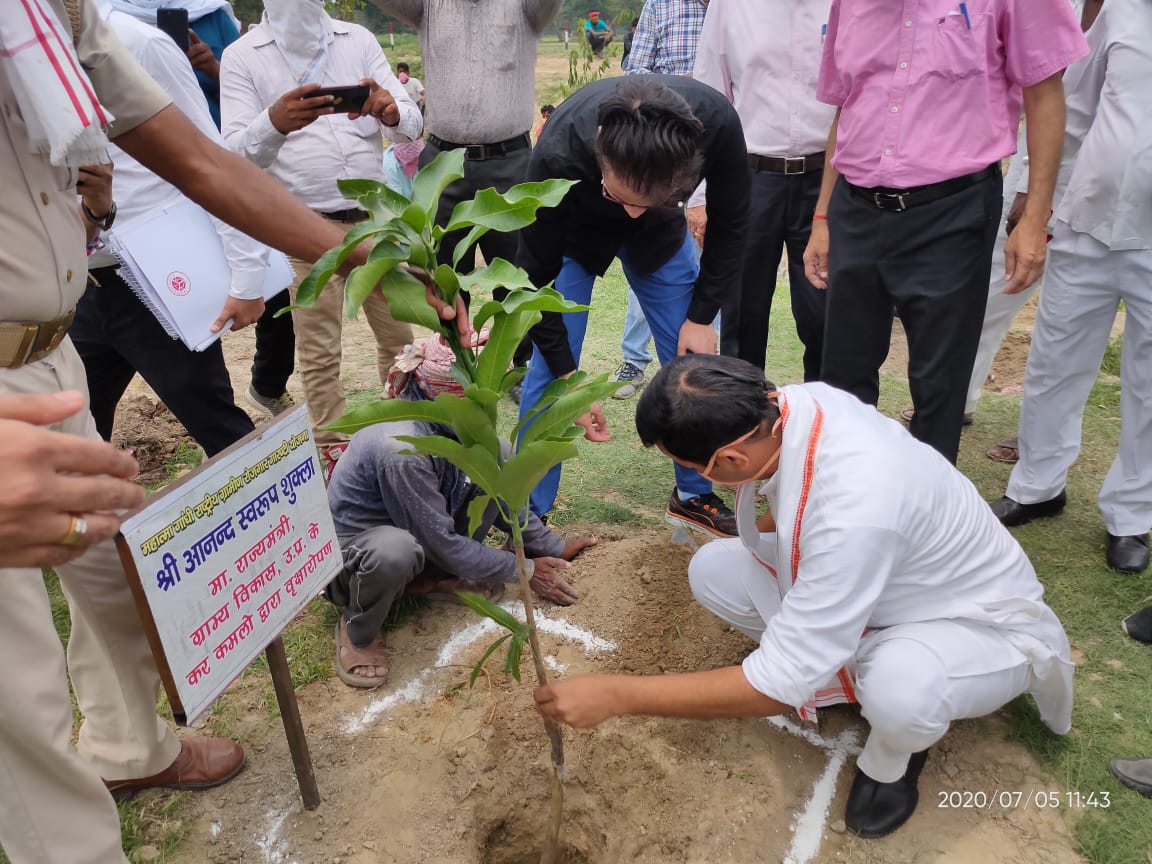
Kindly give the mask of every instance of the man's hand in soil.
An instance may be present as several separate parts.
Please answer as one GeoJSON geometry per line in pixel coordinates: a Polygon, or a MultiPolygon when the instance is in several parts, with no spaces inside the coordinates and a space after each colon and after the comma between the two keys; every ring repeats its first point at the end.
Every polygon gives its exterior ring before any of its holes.
{"type": "Polygon", "coordinates": [[[370,93],[368,98],[358,111],[350,112],[348,117],[353,120],[366,116],[372,116],[384,125],[390,127],[396,127],[400,121],[400,115],[399,108],[393,96],[387,89],[382,87],[373,79],[361,79],[359,84],[369,87],[370,93]]]}
{"type": "Polygon", "coordinates": [[[543,557],[533,559],[533,575],[530,581],[531,588],[543,598],[562,606],[568,606],[580,599],[579,595],[571,585],[561,576],[561,571],[571,566],[564,558],[543,557]]]}
{"type": "Polygon", "coordinates": [[[533,694],[538,710],[545,719],[579,728],[589,728],[623,712],[617,701],[617,686],[620,682],[620,676],[584,674],[537,688],[533,694]]]}
{"type": "Polygon", "coordinates": [[[0,395],[0,474],[5,480],[0,486],[0,567],[34,567],[59,565],[80,556],[90,546],[109,539],[118,531],[121,521],[114,511],[139,505],[144,500],[144,489],[129,481],[139,472],[135,459],[107,443],[40,428],[59,422],[85,409],[85,397],[76,391],[44,395],[0,395]],[[77,521],[82,519],[87,529],[79,534],[77,521]]]}
{"type": "Polygon", "coordinates": [[[199,38],[194,31],[189,30],[189,48],[187,52],[187,56],[194,70],[201,72],[213,79],[219,80],[219,63],[216,59],[210,47],[199,38]]]}
{"type": "Polygon", "coordinates": [[[598,544],[598,539],[595,535],[585,534],[567,542],[561,554],[562,558],[567,561],[572,561],[585,549],[598,544]]]}
{"type": "Polygon", "coordinates": [[[284,136],[304,128],[322,116],[332,114],[334,97],[329,95],[321,96],[308,96],[314,91],[320,89],[320,84],[311,83],[286,91],[269,109],[269,119],[273,126],[284,136]]]}

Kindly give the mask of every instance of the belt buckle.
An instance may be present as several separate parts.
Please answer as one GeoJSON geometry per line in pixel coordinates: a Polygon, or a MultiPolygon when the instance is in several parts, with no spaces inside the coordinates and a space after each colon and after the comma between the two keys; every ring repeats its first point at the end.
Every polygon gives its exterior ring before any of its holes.
{"type": "Polygon", "coordinates": [[[805,173],[805,166],[806,160],[804,156],[798,157],[783,157],[784,167],[784,175],[788,176],[801,174],[805,173]],[[797,170],[792,170],[791,165],[798,164],[797,170]]]}
{"type": "Polygon", "coordinates": [[[872,197],[874,205],[879,209],[898,212],[907,210],[906,193],[891,193],[873,192],[872,197]],[[896,206],[888,206],[893,203],[896,206]]]}
{"type": "Polygon", "coordinates": [[[40,325],[35,323],[17,324],[13,322],[5,324],[0,330],[0,367],[17,368],[24,366],[31,355],[39,329],[40,325]]]}
{"type": "Polygon", "coordinates": [[[487,145],[481,144],[475,144],[465,146],[465,159],[469,161],[483,161],[487,159],[487,145]]]}

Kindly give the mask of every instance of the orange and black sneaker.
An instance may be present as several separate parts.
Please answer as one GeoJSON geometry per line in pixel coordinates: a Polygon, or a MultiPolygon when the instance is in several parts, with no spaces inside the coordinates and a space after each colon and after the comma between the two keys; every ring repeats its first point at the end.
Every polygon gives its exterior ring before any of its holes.
{"type": "Polygon", "coordinates": [[[733,537],[737,535],[735,514],[727,506],[719,496],[712,492],[682,501],[677,490],[673,489],[665,517],[667,522],[674,525],[680,525],[718,537],[733,537]]]}

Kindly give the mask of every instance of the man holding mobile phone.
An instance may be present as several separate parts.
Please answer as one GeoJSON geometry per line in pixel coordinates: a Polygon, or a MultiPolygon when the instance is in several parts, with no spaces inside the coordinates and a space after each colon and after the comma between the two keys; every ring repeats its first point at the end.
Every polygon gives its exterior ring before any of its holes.
{"type": "MultiPolygon", "coordinates": [[[[340,194],[338,179],[367,178],[383,181],[383,135],[393,142],[407,142],[421,137],[422,116],[391,69],[375,37],[361,26],[329,18],[320,0],[267,0],[262,22],[226,49],[221,68],[222,132],[229,147],[272,174],[311,209],[348,230],[368,216],[340,194]],[[336,97],[319,90],[364,85],[369,93],[363,104],[338,103],[336,97]]],[[[340,378],[341,347],[342,281],[321,294],[314,307],[292,311],[297,339],[298,366],[327,474],[347,445],[347,437],[322,429],[343,414],[345,400],[340,378]]],[[[410,325],[394,321],[381,294],[373,293],[363,308],[376,338],[379,378],[383,385],[396,355],[413,339],[410,325]]],[[[293,259],[297,281],[289,288],[294,301],[299,283],[310,273],[314,261],[293,259]]]]}

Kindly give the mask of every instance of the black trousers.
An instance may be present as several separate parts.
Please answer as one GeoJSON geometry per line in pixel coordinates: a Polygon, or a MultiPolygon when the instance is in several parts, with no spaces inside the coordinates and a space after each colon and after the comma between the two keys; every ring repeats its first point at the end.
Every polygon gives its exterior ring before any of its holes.
{"type": "MultiPolygon", "coordinates": [[[[465,160],[464,165],[465,177],[447,186],[439,201],[435,222],[440,225],[446,224],[455,206],[462,201],[471,199],[479,190],[491,187],[502,193],[525,180],[531,153],[530,148],[521,148],[502,157],[478,161],[465,160]]],[[[500,257],[514,264],[519,232],[501,232],[489,231],[461,258],[461,267],[475,266],[475,251],[478,245],[486,263],[500,257]]],[[[438,258],[439,262],[450,264],[456,246],[467,234],[466,229],[444,235],[438,258]]],[[[525,338],[515,353],[514,365],[526,366],[531,356],[532,346],[530,339],[525,338]]],[[[421,169],[432,161],[443,151],[429,140],[421,153],[419,164],[421,169]]]]}
{"type": "Polygon", "coordinates": [[[288,379],[294,370],[295,337],[292,317],[289,313],[276,318],[276,313],[290,305],[289,290],[285,290],[266,301],[265,311],[255,324],[255,352],[251,366],[252,386],[260,395],[272,398],[278,397],[285,392],[288,379]]]}
{"type": "Polygon", "coordinates": [[[822,379],[875,406],[879,393],[879,370],[889,351],[894,307],[899,314],[908,339],[908,379],[916,414],[909,431],[955,464],[967,391],[983,324],[993,248],[1002,212],[1002,179],[998,173],[950,196],[900,212],[879,210],[868,200],[851,194],[843,178],[834,189],[828,216],[830,235],[829,281],[822,379]]]}
{"type": "Polygon", "coordinates": [[[812,219],[820,189],[823,171],[789,175],[763,170],[752,172],[751,200],[740,294],[721,310],[721,354],[740,357],[761,369],[765,366],[771,308],[782,252],[787,249],[792,313],[798,335],[804,347],[804,381],[819,381],[824,339],[826,292],[813,287],[805,276],[803,255],[810,236],[812,219]]]}
{"type": "Polygon", "coordinates": [[[90,282],[80,301],[69,333],[85,367],[90,396],[90,405],[99,433],[106,440],[111,438],[116,408],[134,374],[139,373],[210,457],[221,451],[254,429],[252,419],[235,404],[231,383],[219,341],[201,353],[189,350],[181,341],[172,339],[117,273],[114,266],[90,271],[97,284],[90,282]]]}

